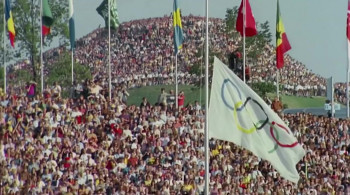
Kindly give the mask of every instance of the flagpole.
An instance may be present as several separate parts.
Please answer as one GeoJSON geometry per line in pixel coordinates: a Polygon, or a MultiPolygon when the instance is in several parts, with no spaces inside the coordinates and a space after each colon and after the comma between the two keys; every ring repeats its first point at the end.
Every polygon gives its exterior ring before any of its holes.
{"type": "Polygon", "coordinates": [[[177,59],[178,53],[176,53],[175,56],[175,101],[176,109],[178,112],[178,68],[177,59]]]}
{"type": "Polygon", "coordinates": [[[246,0],[243,0],[243,80],[245,84],[246,82],[245,70],[246,64],[246,46],[245,41],[246,37],[245,33],[246,27],[246,0]]]}
{"type": "Polygon", "coordinates": [[[4,92],[6,95],[7,89],[6,91],[7,87],[6,72],[7,72],[6,63],[6,41],[5,43],[6,35],[6,15],[5,17],[6,11],[5,0],[3,1],[4,9],[4,13],[3,18],[4,22],[3,26],[4,24],[3,41],[3,56],[4,72],[4,92]]]}
{"type": "Polygon", "coordinates": [[[278,100],[279,98],[279,78],[280,74],[279,76],[280,72],[278,68],[277,67],[276,76],[276,90],[278,100]]]}
{"type": "Polygon", "coordinates": [[[349,118],[350,116],[349,101],[349,82],[350,66],[350,41],[348,40],[347,39],[348,43],[348,59],[347,74],[346,89],[346,98],[347,104],[346,102],[347,110],[347,118],[349,118]]]}
{"type": "Polygon", "coordinates": [[[71,51],[71,72],[72,70],[71,74],[73,75],[71,75],[72,79],[72,85],[74,82],[74,50],[72,46],[71,51]]]}
{"type": "Polygon", "coordinates": [[[332,75],[331,80],[331,90],[332,88],[331,93],[331,116],[334,117],[335,110],[333,109],[335,108],[334,105],[335,104],[334,99],[334,80],[332,75]]]}
{"type": "Polygon", "coordinates": [[[111,24],[110,17],[111,17],[110,8],[110,0],[108,0],[108,71],[109,79],[108,83],[109,87],[109,99],[110,101],[112,97],[111,92],[112,91],[111,88],[111,53],[110,55],[111,49],[111,27],[110,29],[111,24]]]}
{"type": "Polygon", "coordinates": [[[39,31],[41,35],[40,36],[40,58],[41,74],[41,91],[43,94],[44,90],[44,75],[43,58],[43,35],[42,31],[43,25],[42,27],[43,23],[42,12],[43,12],[42,8],[43,4],[42,0],[40,2],[40,22],[41,26],[40,31],[39,31]]]}
{"type": "Polygon", "coordinates": [[[209,111],[208,107],[209,97],[209,66],[209,35],[208,37],[209,29],[209,0],[206,0],[206,30],[205,55],[205,89],[206,87],[205,94],[205,144],[205,193],[207,195],[209,194],[209,181],[210,183],[209,176],[209,139],[208,122],[209,118],[208,115],[209,111]]]}

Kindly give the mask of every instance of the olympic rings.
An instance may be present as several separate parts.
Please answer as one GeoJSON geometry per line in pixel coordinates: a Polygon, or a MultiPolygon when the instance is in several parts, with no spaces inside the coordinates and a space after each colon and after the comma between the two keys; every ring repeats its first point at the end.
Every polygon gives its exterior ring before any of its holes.
{"type": "MultiPolygon", "coordinates": [[[[256,100],[250,97],[247,97],[243,104],[242,98],[242,94],[240,92],[238,87],[229,79],[225,79],[222,85],[221,90],[221,95],[224,105],[234,112],[233,114],[234,116],[234,121],[238,130],[246,134],[250,134],[256,132],[254,131],[263,129],[268,123],[270,126],[270,134],[273,140],[276,142],[273,149],[267,152],[270,153],[276,151],[279,146],[285,148],[292,148],[299,144],[298,143],[297,141],[291,144],[286,144],[282,143],[279,141],[280,137],[279,132],[277,129],[277,127],[281,128],[283,130],[288,134],[290,134],[288,128],[284,127],[284,126],[273,121],[270,123],[268,115],[260,103],[256,100]],[[242,127],[238,118],[238,111],[242,111],[246,106],[249,101],[251,101],[255,103],[263,112],[265,114],[266,118],[265,120],[259,120],[257,123],[253,122],[254,126],[250,128],[246,128],[242,127]],[[232,85],[236,90],[240,100],[237,102],[235,102],[233,106],[228,103],[225,97],[225,87],[228,83],[232,85]]],[[[251,114],[248,109],[245,109],[247,113],[251,116],[251,114]]]]}
{"type": "MultiPolygon", "coordinates": [[[[244,133],[249,134],[253,133],[255,130],[259,130],[263,128],[269,121],[268,115],[267,114],[259,102],[255,100],[250,97],[248,97],[244,103],[241,101],[236,102],[233,107],[226,101],[224,92],[226,91],[224,90],[227,83],[229,83],[235,88],[240,99],[241,100],[242,100],[242,96],[239,90],[235,84],[230,80],[229,79],[225,79],[222,85],[221,91],[221,95],[224,103],[228,108],[234,111],[234,119],[237,127],[240,131],[244,133]],[[266,117],[266,119],[265,120],[261,120],[256,123],[253,122],[254,127],[248,128],[248,129],[241,126],[238,119],[237,112],[238,111],[242,111],[246,106],[249,101],[251,101],[258,105],[259,107],[264,113],[266,117]]],[[[247,110],[246,110],[248,113],[250,116],[250,112],[247,110]]]]}

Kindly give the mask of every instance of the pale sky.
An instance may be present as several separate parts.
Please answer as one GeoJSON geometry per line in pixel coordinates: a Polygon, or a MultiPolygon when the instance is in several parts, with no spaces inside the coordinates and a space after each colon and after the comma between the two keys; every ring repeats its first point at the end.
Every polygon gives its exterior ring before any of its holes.
{"type": "MultiPolygon", "coordinates": [[[[346,81],[347,55],[346,32],[347,0],[280,0],[281,12],[283,21],[288,38],[293,50],[288,51],[292,57],[304,63],[308,69],[324,77],[334,76],[335,81],[346,81]]],[[[117,0],[119,17],[121,22],[137,19],[153,17],[161,17],[172,12],[173,0],[117,0]]],[[[103,0],[74,0],[76,28],[76,37],[79,38],[97,28],[99,25],[104,26],[104,20],[97,14],[96,8],[103,0]]],[[[269,21],[273,38],[275,37],[276,5],[277,0],[249,0],[256,20],[261,23],[267,20],[269,21]]],[[[209,0],[209,17],[215,17],[224,18],[227,8],[231,8],[240,4],[241,0],[209,0]]],[[[182,9],[183,15],[205,15],[205,0],[178,0],[180,8],[182,9]]]]}

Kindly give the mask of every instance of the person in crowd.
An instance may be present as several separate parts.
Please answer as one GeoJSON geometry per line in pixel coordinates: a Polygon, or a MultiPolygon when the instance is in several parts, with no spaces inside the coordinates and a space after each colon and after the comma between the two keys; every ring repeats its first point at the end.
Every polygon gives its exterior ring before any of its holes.
{"type": "Polygon", "coordinates": [[[281,102],[278,97],[275,97],[271,104],[271,106],[272,110],[274,110],[277,114],[278,112],[278,114],[282,112],[283,108],[283,106],[281,102]]]}
{"type": "Polygon", "coordinates": [[[179,95],[178,93],[178,108],[181,109],[184,107],[185,97],[185,95],[183,91],[180,91],[179,95]]]}
{"type": "Polygon", "coordinates": [[[26,96],[29,98],[34,98],[36,95],[36,91],[37,83],[33,81],[29,81],[31,82],[27,82],[27,84],[25,88],[26,88],[26,96]]]}
{"type": "Polygon", "coordinates": [[[162,87],[161,92],[158,98],[158,104],[162,106],[162,107],[166,107],[168,103],[167,104],[167,100],[168,92],[167,94],[164,88],[163,89],[162,87]]]}
{"type": "Polygon", "coordinates": [[[61,97],[61,91],[62,91],[61,87],[58,83],[57,81],[55,82],[54,83],[54,84],[51,90],[51,93],[54,98],[58,98],[61,97]]]}

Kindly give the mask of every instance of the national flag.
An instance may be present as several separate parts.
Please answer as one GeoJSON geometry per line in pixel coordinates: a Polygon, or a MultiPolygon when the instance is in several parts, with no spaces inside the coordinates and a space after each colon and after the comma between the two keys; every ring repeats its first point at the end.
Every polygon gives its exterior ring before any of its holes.
{"type": "Polygon", "coordinates": [[[14,47],[15,35],[16,35],[15,30],[13,18],[11,8],[10,0],[5,0],[5,19],[7,23],[7,29],[9,33],[9,37],[12,47],[14,47]]]}
{"type": "Polygon", "coordinates": [[[305,156],[305,151],[294,136],[292,132],[281,118],[246,84],[239,78],[225,65],[215,57],[209,109],[209,138],[213,138],[231,142],[248,150],[260,158],[269,161],[274,168],[279,172],[281,176],[290,181],[297,183],[299,179],[299,175],[295,165],[305,156]]]}
{"type": "Polygon", "coordinates": [[[48,0],[42,0],[42,32],[43,36],[50,34],[51,29],[51,25],[52,25],[54,21],[48,0]]]}
{"type": "Polygon", "coordinates": [[[75,46],[75,30],[74,15],[73,0],[68,0],[69,2],[69,26],[70,40],[71,50],[74,50],[75,46]]]}
{"type": "Polygon", "coordinates": [[[279,0],[277,0],[277,11],[276,30],[276,64],[278,69],[282,68],[284,65],[284,53],[288,52],[291,48],[290,44],[287,37],[280,13],[279,0]]]}
{"type": "MultiPolygon", "coordinates": [[[[251,37],[256,35],[257,33],[256,25],[254,15],[253,15],[249,1],[250,0],[245,0],[246,1],[245,12],[246,17],[245,18],[245,36],[247,37],[251,37]]],[[[236,29],[239,33],[240,31],[241,36],[243,36],[243,25],[244,17],[243,8],[244,0],[243,0],[242,0],[241,4],[239,8],[236,24],[236,29]]]]}
{"type": "Polygon", "coordinates": [[[180,9],[178,6],[178,0],[174,0],[173,9],[173,18],[174,36],[174,53],[177,54],[182,47],[183,39],[183,31],[182,26],[180,9]]]}
{"type": "MultiPolygon", "coordinates": [[[[110,20],[111,28],[116,29],[118,28],[119,24],[119,16],[118,16],[116,0],[109,0],[110,2],[110,20]]],[[[98,13],[98,14],[102,16],[105,21],[105,27],[108,28],[108,16],[109,18],[108,11],[108,0],[103,0],[103,1],[96,10],[98,13]]]]}

